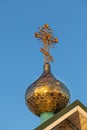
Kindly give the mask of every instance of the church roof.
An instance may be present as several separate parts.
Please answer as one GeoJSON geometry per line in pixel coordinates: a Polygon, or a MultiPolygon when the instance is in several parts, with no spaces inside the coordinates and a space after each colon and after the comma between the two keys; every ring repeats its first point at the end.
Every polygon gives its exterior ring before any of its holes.
{"type": "Polygon", "coordinates": [[[64,124],[68,124],[73,128],[70,130],[73,130],[75,128],[77,130],[87,130],[87,107],[82,104],[79,100],[77,100],[71,104],[56,114],[51,118],[45,122],[35,129],[33,130],[60,130],[60,126],[62,125],[63,126],[64,124]]]}

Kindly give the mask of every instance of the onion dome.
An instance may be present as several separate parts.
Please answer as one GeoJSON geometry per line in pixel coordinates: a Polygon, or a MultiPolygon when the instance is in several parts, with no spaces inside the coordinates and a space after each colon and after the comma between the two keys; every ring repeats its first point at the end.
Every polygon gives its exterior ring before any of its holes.
{"type": "Polygon", "coordinates": [[[30,111],[38,116],[40,116],[41,113],[50,112],[56,113],[65,107],[66,107],[69,101],[70,97],[70,93],[66,86],[60,81],[56,79],[52,73],[51,74],[50,65],[49,63],[46,63],[43,68],[43,72],[41,76],[33,83],[29,86],[27,90],[25,95],[26,103],[30,111]]]}
{"type": "Polygon", "coordinates": [[[37,28],[40,30],[37,32],[35,32],[35,37],[39,39],[39,40],[43,42],[43,48],[42,46],[40,50],[44,55],[44,61],[43,72],[41,76],[33,83],[28,87],[26,91],[25,98],[27,106],[31,112],[38,116],[40,116],[41,122],[42,123],[47,120],[62,109],[67,106],[68,103],[70,98],[70,93],[66,86],[60,81],[56,79],[52,73],[51,74],[51,70],[49,62],[51,61],[53,62],[54,60],[52,56],[51,56],[49,51],[50,49],[50,48],[54,47],[54,45],[58,42],[58,38],[55,38],[53,34],[51,29],[50,29],[48,24],[46,24],[42,27],[37,28]]]}

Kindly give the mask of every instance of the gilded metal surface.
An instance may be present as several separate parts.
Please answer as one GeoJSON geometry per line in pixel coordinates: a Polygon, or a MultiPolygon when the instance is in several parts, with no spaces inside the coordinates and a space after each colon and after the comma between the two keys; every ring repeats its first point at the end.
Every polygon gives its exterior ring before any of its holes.
{"type": "Polygon", "coordinates": [[[51,30],[48,24],[45,24],[44,26],[37,28],[40,30],[37,32],[35,32],[35,37],[39,39],[39,40],[43,42],[44,48],[41,48],[40,50],[44,55],[44,61],[45,63],[49,63],[51,60],[53,63],[53,58],[50,54],[49,51],[49,47],[54,47],[55,43],[59,42],[58,41],[58,38],[54,38],[54,36],[52,30],[52,28],[51,30]]]}
{"type": "Polygon", "coordinates": [[[39,79],[34,82],[34,83],[29,86],[27,90],[25,95],[26,103],[28,107],[30,110],[31,111],[35,114],[39,116],[40,116],[41,113],[46,112],[52,112],[56,113],[66,106],[67,105],[70,98],[70,94],[69,91],[63,83],[56,79],[53,75],[50,70],[50,66],[49,63],[46,63],[44,66],[44,70],[42,74],[39,79]]]}

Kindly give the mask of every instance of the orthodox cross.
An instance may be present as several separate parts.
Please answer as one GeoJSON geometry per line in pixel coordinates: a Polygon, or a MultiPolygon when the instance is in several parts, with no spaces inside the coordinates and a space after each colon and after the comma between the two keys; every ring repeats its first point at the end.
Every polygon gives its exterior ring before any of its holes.
{"type": "Polygon", "coordinates": [[[49,63],[51,60],[53,63],[53,57],[51,56],[49,51],[49,47],[52,48],[50,47],[54,47],[55,43],[59,42],[58,41],[58,38],[54,38],[53,33],[48,24],[45,24],[44,26],[37,28],[40,30],[37,32],[35,32],[35,37],[38,38],[42,43],[43,41],[44,48],[41,47],[40,51],[44,54],[44,63],[49,63]]]}

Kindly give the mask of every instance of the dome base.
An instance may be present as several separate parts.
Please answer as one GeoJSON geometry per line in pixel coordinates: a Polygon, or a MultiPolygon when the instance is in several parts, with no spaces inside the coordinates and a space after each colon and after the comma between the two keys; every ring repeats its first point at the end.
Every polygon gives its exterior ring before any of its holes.
{"type": "Polygon", "coordinates": [[[48,120],[49,119],[54,116],[54,113],[52,112],[43,112],[45,113],[41,113],[40,116],[40,122],[41,124],[48,120]]]}

